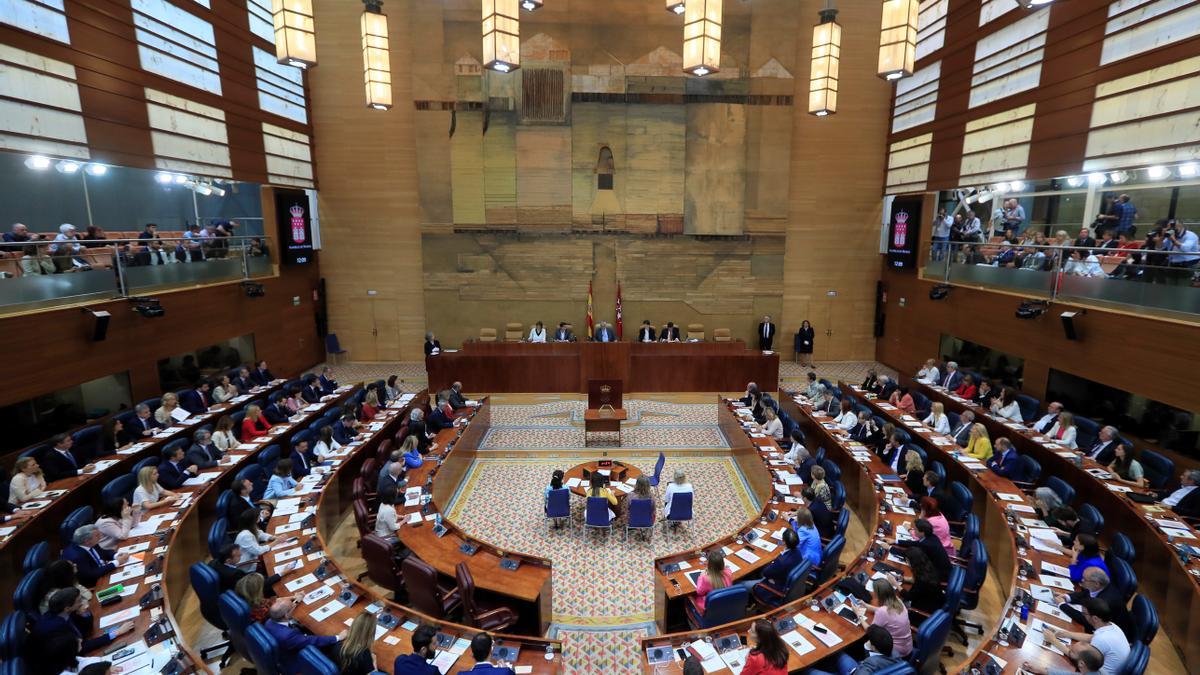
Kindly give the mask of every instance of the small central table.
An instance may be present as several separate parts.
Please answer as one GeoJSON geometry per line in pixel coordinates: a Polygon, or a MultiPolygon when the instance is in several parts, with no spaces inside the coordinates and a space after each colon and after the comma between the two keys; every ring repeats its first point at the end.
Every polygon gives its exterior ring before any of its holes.
{"type": "MultiPolygon", "coordinates": [[[[581,484],[570,488],[573,494],[586,498],[589,485],[588,476],[597,471],[610,471],[609,478],[611,484],[628,484],[627,481],[641,477],[644,473],[636,467],[620,461],[613,460],[610,466],[602,467],[597,459],[574,466],[564,474],[564,485],[573,478],[581,480],[581,484]]],[[[619,500],[627,497],[629,493],[614,487],[612,492],[619,500]]]]}
{"type": "Polygon", "coordinates": [[[628,419],[628,412],[623,408],[615,409],[587,409],[584,416],[585,446],[589,445],[589,433],[616,433],[618,437],[618,445],[620,445],[621,437],[621,422],[628,419]]]}

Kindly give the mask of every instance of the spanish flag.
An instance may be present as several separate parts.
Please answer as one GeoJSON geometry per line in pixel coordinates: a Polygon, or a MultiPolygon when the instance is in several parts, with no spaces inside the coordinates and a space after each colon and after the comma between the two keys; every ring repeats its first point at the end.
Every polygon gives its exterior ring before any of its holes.
{"type": "Polygon", "coordinates": [[[586,319],[587,327],[587,334],[589,339],[594,337],[593,297],[592,292],[592,283],[589,281],[589,288],[587,298],[587,315],[586,319]]]}

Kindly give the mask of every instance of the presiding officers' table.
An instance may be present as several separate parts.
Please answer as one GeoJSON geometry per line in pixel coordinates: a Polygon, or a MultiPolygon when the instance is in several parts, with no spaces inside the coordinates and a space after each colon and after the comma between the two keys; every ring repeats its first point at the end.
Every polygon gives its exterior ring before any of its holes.
{"type": "Polygon", "coordinates": [[[778,387],[779,354],[749,349],[744,342],[639,343],[630,342],[518,343],[468,341],[458,350],[425,357],[431,392],[447,388],[455,381],[465,381],[471,390],[495,393],[529,392],[548,393],[553,392],[586,393],[589,379],[620,379],[626,392],[702,392],[743,390],[747,381],[757,382],[761,391],[775,391],[778,387]]]}

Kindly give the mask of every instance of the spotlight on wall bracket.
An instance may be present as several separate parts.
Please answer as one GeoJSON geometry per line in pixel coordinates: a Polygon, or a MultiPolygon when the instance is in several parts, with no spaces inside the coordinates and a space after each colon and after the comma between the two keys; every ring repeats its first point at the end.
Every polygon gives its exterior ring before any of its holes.
{"type": "Polygon", "coordinates": [[[936,284],[930,291],[929,298],[936,301],[945,299],[950,294],[951,286],[947,284],[936,284]]]}
{"type": "Polygon", "coordinates": [[[242,281],[240,285],[246,297],[265,297],[265,286],[260,283],[249,281],[242,281]]]}
{"type": "Polygon", "coordinates": [[[133,311],[137,312],[142,316],[148,318],[160,317],[165,315],[165,311],[157,298],[138,296],[132,296],[127,299],[133,304],[133,311]]]}
{"type": "Polygon", "coordinates": [[[1034,319],[1042,315],[1047,311],[1049,303],[1043,300],[1027,300],[1022,302],[1015,313],[1016,317],[1022,319],[1034,319]]]}

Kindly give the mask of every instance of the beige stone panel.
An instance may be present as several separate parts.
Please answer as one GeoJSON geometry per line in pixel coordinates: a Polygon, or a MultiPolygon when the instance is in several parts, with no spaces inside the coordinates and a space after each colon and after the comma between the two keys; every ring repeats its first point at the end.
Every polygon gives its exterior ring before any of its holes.
{"type": "Polygon", "coordinates": [[[1194,110],[1172,115],[1093,130],[1088,134],[1086,157],[1139,151],[1145,148],[1153,148],[1167,146],[1200,143],[1200,128],[1197,124],[1197,116],[1194,110]]]}
{"type": "Polygon", "coordinates": [[[517,190],[516,113],[506,112],[492,112],[487,128],[483,135],[482,153],[485,220],[490,224],[512,224],[516,223],[517,190]]]}
{"type": "Polygon", "coordinates": [[[484,174],[483,155],[482,112],[458,112],[455,132],[450,141],[451,188],[453,211],[453,222],[460,224],[482,224],[486,222],[484,206],[484,174]]]}
{"type": "Polygon", "coordinates": [[[423,224],[453,224],[451,160],[451,140],[449,135],[451,111],[417,111],[414,116],[420,202],[420,219],[423,224]]]}
{"type": "Polygon", "coordinates": [[[684,171],[686,147],[686,112],[682,106],[666,105],[626,106],[626,161],[617,163],[616,183],[624,198],[627,212],[631,214],[682,214],[684,199],[684,171]]]}
{"type": "Polygon", "coordinates": [[[686,149],[684,231],[689,234],[740,234],[743,229],[746,167],[744,147],[746,139],[746,106],[733,104],[692,104],[687,106],[687,142],[686,149]]]}
{"type": "Polygon", "coordinates": [[[1091,128],[1099,127],[1174,111],[1180,111],[1200,107],[1200,75],[1152,86],[1096,101],[1092,109],[1091,128]]]}
{"type": "Polygon", "coordinates": [[[570,222],[571,174],[571,132],[568,127],[550,126],[524,126],[516,130],[517,189],[518,223],[541,226],[555,225],[565,228],[570,222]]]}

